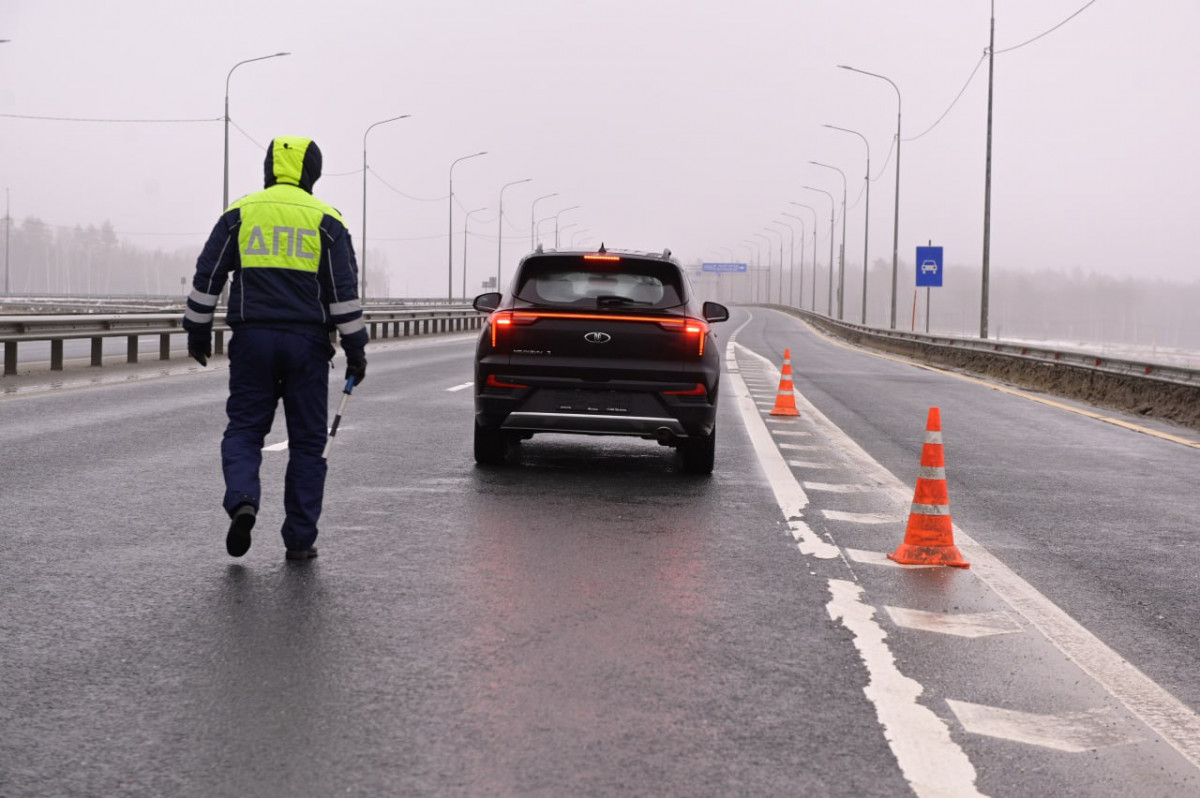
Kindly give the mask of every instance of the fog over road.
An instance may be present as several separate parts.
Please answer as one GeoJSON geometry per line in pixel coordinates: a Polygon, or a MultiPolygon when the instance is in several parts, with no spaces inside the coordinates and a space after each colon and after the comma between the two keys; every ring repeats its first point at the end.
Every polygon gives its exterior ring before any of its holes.
{"type": "Polygon", "coordinates": [[[333,446],[318,560],[285,564],[280,537],[285,430],[280,418],[264,452],[264,500],[251,551],[239,561],[224,554],[219,457],[227,373],[221,365],[130,383],[0,397],[6,555],[0,562],[4,609],[0,614],[0,796],[81,794],[178,795],[578,794],[1025,795],[1198,795],[1200,612],[1193,597],[1196,450],[956,376],[844,347],[780,312],[738,309],[717,331],[726,350],[715,473],[709,479],[682,474],[670,450],[641,440],[537,436],[507,468],[477,468],[471,459],[471,335],[376,343],[333,446]],[[896,568],[880,562],[903,539],[929,406],[941,408],[951,510],[970,569],[896,568]],[[800,419],[771,419],[784,348],[791,350],[800,419]]]}

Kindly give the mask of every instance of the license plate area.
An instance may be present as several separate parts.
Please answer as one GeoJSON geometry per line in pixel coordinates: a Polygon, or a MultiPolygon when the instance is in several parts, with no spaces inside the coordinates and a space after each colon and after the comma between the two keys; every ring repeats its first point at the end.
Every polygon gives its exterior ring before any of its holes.
{"type": "Polygon", "coordinates": [[[584,390],[557,390],[553,392],[552,402],[555,412],[608,415],[627,415],[635,412],[640,399],[645,398],[629,392],[584,390]]]}

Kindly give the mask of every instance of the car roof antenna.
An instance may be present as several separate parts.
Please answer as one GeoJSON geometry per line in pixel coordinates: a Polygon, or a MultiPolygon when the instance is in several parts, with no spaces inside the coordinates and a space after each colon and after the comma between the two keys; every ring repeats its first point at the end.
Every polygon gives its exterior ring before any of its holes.
{"type": "Polygon", "coordinates": [[[597,251],[599,255],[600,254],[604,254],[606,253],[606,249],[604,244],[603,241],[597,251]]]}

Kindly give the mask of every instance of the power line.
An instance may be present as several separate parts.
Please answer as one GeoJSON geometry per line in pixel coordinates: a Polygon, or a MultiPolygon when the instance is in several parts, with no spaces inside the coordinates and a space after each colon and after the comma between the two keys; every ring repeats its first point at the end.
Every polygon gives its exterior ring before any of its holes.
{"type": "Polygon", "coordinates": [[[1010,52],[1026,46],[1046,36],[1060,28],[1080,14],[1085,10],[1096,2],[1096,0],[1091,0],[1058,24],[1046,31],[1020,44],[1004,49],[995,51],[999,54],[1010,52]]]}
{"type": "Polygon", "coordinates": [[[408,199],[421,202],[439,202],[447,199],[447,195],[433,198],[424,198],[411,195],[395,187],[382,178],[375,170],[367,167],[372,176],[386,187],[396,193],[408,199]]]}
{"type": "MultiPolygon", "coordinates": [[[[983,54],[972,71],[958,94],[938,119],[928,128],[916,136],[903,139],[903,141],[914,141],[923,137],[939,125],[955,106],[975,77],[980,67],[989,55],[985,47],[983,54]]],[[[1058,24],[1030,39],[1017,45],[1000,50],[996,50],[995,54],[1009,53],[1033,43],[1062,27],[1096,2],[1096,0],[1091,0],[1058,24]]]]}
{"type": "Polygon", "coordinates": [[[132,123],[155,124],[188,123],[215,122],[223,121],[223,117],[211,118],[165,119],[134,119],[66,117],[29,115],[2,113],[0,117],[6,118],[30,120],[97,123],[132,123]]]}
{"type": "Polygon", "coordinates": [[[923,132],[910,138],[903,139],[904,142],[914,141],[921,138],[930,132],[939,125],[955,106],[975,77],[980,67],[987,58],[987,52],[985,50],[958,94],[939,118],[923,132]]]}

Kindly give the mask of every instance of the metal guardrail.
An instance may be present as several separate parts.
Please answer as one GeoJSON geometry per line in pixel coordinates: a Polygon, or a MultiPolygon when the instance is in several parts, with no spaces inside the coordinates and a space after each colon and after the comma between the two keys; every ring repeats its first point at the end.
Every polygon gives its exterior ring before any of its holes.
{"type": "MultiPolygon", "coordinates": [[[[45,316],[0,316],[0,340],[4,345],[4,376],[15,375],[18,370],[18,346],[23,343],[48,341],[50,345],[50,369],[60,372],[64,366],[63,345],[66,340],[91,340],[90,366],[103,366],[103,342],[105,338],[123,337],[127,339],[126,363],[138,363],[139,341],[142,336],[159,336],[159,360],[170,360],[171,336],[186,334],[182,326],[183,313],[171,313],[77,314],[45,316]]],[[[372,340],[462,331],[481,328],[484,317],[472,308],[458,307],[425,307],[418,309],[383,308],[364,310],[364,319],[372,340]]],[[[230,329],[222,322],[217,320],[214,324],[214,352],[220,355],[224,350],[224,336],[230,329]]],[[[224,316],[224,309],[218,309],[218,319],[224,316]]]]}
{"type": "Polygon", "coordinates": [[[900,343],[941,349],[984,353],[988,355],[1071,367],[1132,378],[1153,380],[1183,386],[1200,387],[1200,371],[1168,364],[1112,358],[1078,350],[1032,346],[1024,343],[1009,343],[997,340],[931,335],[867,327],[833,319],[801,310],[802,315],[812,321],[826,327],[839,329],[844,333],[894,344],[900,343]]]}

